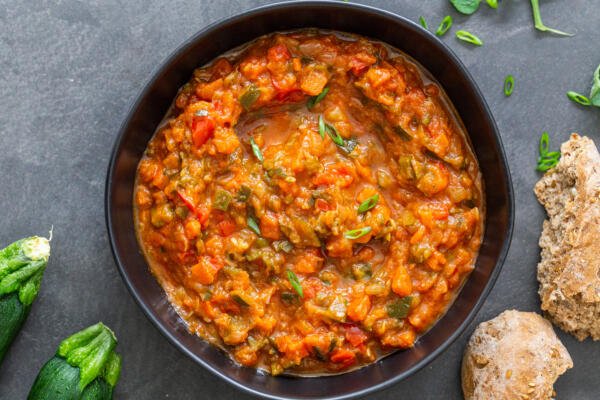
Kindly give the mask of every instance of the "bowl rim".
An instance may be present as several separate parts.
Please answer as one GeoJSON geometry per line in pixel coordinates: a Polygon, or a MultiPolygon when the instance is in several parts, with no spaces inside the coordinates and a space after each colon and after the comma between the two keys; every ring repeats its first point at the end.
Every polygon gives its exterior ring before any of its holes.
{"type": "MultiPolygon", "coordinates": [[[[109,242],[118,271],[129,292],[146,316],[171,345],[213,374],[245,393],[265,398],[280,400],[294,399],[299,397],[276,395],[249,387],[215,368],[190,350],[171,333],[160,319],[151,312],[151,306],[145,303],[134,287],[126,273],[124,264],[117,250],[111,212],[113,205],[111,197],[114,188],[113,177],[117,153],[122,144],[127,128],[140,104],[150,90],[172,63],[199,39],[224,25],[275,9],[302,6],[334,6],[340,8],[350,8],[356,11],[380,15],[420,29],[421,33],[434,39],[451,61],[470,83],[475,96],[479,101],[493,131],[493,137],[497,143],[499,161],[506,179],[507,207],[507,220],[506,232],[493,269],[482,292],[461,324],[436,348],[407,370],[393,377],[363,389],[346,394],[323,397],[325,399],[338,400],[354,398],[382,390],[411,376],[433,361],[451,346],[473,321],[492,290],[506,260],[512,240],[514,225],[514,190],[508,162],[500,133],[492,113],[478,85],[458,56],[443,42],[432,33],[404,16],[373,6],[335,0],[294,0],[278,2],[253,8],[213,22],[188,37],[160,62],[149,74],[149,78],[138,92],[133,102],[128,109],[125,118],[120,126],[112,148],[105,183],[104,210],[109,242]]],[[[311,379],[308,377],[300,377],[296,379],[311,379]]]]}

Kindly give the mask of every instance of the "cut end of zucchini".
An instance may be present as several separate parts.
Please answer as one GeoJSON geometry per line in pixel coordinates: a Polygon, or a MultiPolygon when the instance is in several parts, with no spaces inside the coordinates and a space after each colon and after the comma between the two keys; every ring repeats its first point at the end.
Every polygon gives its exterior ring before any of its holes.
{"type": "Polygon", "coordinates": [[[22,244],[22,250],[24,255],[31,260],[36,261],[40,260],[47,261],[50,255],[50,243],[48,239],[43,237],[34,236],[26,239],[25,238],[22,244]]]}

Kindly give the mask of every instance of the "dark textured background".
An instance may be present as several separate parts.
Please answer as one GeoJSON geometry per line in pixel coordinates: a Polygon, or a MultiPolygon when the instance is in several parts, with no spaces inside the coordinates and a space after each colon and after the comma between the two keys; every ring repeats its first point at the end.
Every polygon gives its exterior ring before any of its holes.
{"type": "MultiPolygon", "coordinates": [[[[247,398],[183,356],[169,344],[146,319],[123,285],[111,256],[104,221],[103,199],[105,174],[113,142],[132,102],[152,73],[174,48],[205,25],[268,1],[194,1],[104,0],[24,1],[0,0],[0,162],[1,246],[27,235],[44,234],[54,225],[53,251],[38,299],[27,322],[0,369],[0,399],[24,399],[41,365],[53,354],[61,338],[101,319],[116,331],[124,361],[122,377],[115,394],[115,399],[212,399],[247,398]]],[[[542,0],[543,20],[550,26],[577,33],[573,38],[562,38],[534,31],[529,1],[504,0],[497,11],[484,6],[471,18],[457,14],[446,0],[363,1],[415,20],[422,14],[433,27],[448,13],[454,17],[455,29],[443,39],[463,60],[482,90],[497,120],[507,153],[516,193],[515,231],[509,255],[497,284],[474,323],[443,355],[409,379],[370,397],[374,399],[461,399],[459,372],[462,350],[475,324],[493,317],[505,309],[539,310],[535,269],[539,256],[537,242],[544,214],[531,189],[540,175],[534,171],[538,137],[544,129],[550,132],[553,149],[574,130],[599,139],[600,109],[586,109],[569,102],[564,95],[568,89],[588,94],[592,73],[600,61],[600,5],[598,0],[542,0]],[[486,44],[476,49],[455,40],[456,26],[477,33],[486,44]],[[513,73],[517,86],[511,99],[501,93],[504,76],[513,73]]],[[[556,386],[559,399],[597,399],[600,395],[600,343],[580,342],[559,331],[574,360],[575,367],[560,378],[556,386]]]]}

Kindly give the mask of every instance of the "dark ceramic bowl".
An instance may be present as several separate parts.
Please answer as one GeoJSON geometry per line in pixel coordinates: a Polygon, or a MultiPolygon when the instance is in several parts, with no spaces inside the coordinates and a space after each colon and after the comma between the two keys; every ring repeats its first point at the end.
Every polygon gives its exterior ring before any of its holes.
{"type": "Polygon", "coordinates": [[[278,4],[256,9],[214,24],[196,34],[169,56],[142,91],[122,127],[113,150],[106,183],[106,220],[112,248],[118,269],[131,293],[151,321],[177,348],[210,371],[239,388],[251,393],[272,398],[345,398],[367,394],[404,379],[434,359],[456,339],[473,318],[485,300],[499,273],[510,242],[513,220],[513,193],[507,165],[499,134],[491,113],[474,81],[458,58],[434,36],[416,24],[399,16],[373,8],[336,1],[332,2],[307,2],[278,4]],[[274,377],[234,364],[225,353],[186,331],[184,324],[168,302],[163,291],[151,274],[138,245],[134,231],[132,198],[136,167],[148,142],[179,89],[191,76],[193,70],[229,50],[269,32],[311,27],[356,33],[388,43],[410,55],[429,71],[444,88],[464,123],[477,156],[486,186],[486,230],[475,268],[448,312],[409,350],[396,352],[367,367],[340,375],[305,378],[284,376],[274,377]]]}

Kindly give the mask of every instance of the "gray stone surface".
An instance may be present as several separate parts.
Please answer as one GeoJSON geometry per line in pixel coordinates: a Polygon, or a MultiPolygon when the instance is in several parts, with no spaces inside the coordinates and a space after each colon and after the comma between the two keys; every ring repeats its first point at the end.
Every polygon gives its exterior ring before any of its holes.
{"type": "MultiPolygon", "coordinates": [[[[112,145],[120,125],[140,89],[164,58],[179,44],[205,25],[268,1],[119,0],[77,1],[22,1],[0,0],[0,191],[1,217],[0,244],[4,245],[23,236],[44,233],[54,226],[53,252],[38,299],[27,322],[0,369],[0,399],[24,399],[40,365],[52,355],[62,337],[101,319],[117,332],[124,361],[122,378],[115,399],[210,399],[248,398],[184,357],[154,329],[131,298],[117,273],[109,248],[104,220],[103,199],[105,173],[112,145]]],[[[570,88],[587,94],[592,72],[600,62],[600,10],[596,0],[542,1],[543,17],[548,25],[577,33],[573,38],[562,38],[534,31],[528,1],[504,0],[497,12],[485,6],[471,18],[456,14],[446,0],[418,0],[409,1],[364,1],[415,20],[422,14],[432,27],[450,13],[456,26],[476,33],[486,42],[482,48],[469,47],[448,34],[443,40],[460,56],[480,86],[496,117],[506,148],[516,192],[516,215],[515,232],[509,255],[497,284],[474,323],[443,355],[409,379],[370,397],[374,399],[461,399],[459,368],[462,350],[475,324],[493,317],[506,308],[539,311],[535,267],[539,257],[537,242],[544,214],[531,190],[539,175],[534,171],[538,137],[544,129],[550,131],[553,148],[575,130],[599,140],[600,110],[580,108],[567,100],[564,94],[570,88]],[[517,84],[512,98],[505,98],[501,90],[504,76],[513,73],[517,84]]],[[[582,343],[559,331],[576,364],[556,385],[559,399],[590,399],[599,397],[600,343],[582,343]]]]}

